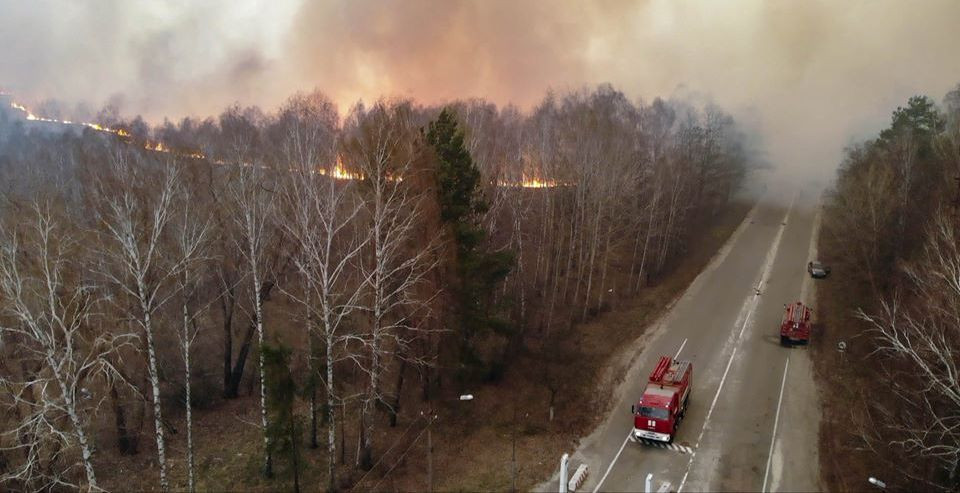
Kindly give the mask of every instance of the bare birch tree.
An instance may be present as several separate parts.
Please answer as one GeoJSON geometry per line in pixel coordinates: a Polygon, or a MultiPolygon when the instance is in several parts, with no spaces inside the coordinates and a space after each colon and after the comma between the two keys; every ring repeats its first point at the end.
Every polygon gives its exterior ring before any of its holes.
{"type": "Polygon", "coordinates": [[[237,227],[238,235],[235,239],[235,246],[242,253],[250,286],[251,300],[253,311],[251,315],[252,321],[255,326],[258,345],[259,405],[264,447],[263,474],[267,477],[272,477],[272,457],[270,452],[268,428],[269,424],[266,403],[266,391],[265,370],[262,349],[266,340],[263,307],[264,297],[263,288],[268,276],[267,252],[274,226],[275,191],[268,189],[267,174],[258,162],[237,165],[229,191],[233,208],[232,215],[237,227]]]}
{"type": "MultiPolygon", "coordinates": [[[[281,133],[280,147],[284,166],[293,172],[295,180],[302,172],[311,175],[325,169],[337,159],[335,146],[337,137],[338,116],[334,105],[326,96],[316,91],[308,94],[298,94],[291,97],[280,111],[278,126],[281,133]]],[[[317,386],[315,382],[319,378],[314,343],[315,338],[312,314],[308,308],[305,322],[308,344],[308,390],[310,397],[310,447],[318,448],[317,415],[317,386]]],[[[306,286],[303,292],[308,296],[312,288],[306,286]]],[[[309,307],[312,303],[307,299],[305,305],[309,307]]]]}
{"type": "MultiPolygon", "coordinates": [[[[861,309],[857,315],[867,323],[879,342],[875,352],[894,359],[891,371],[895,372],[891,389],[907,409],[905,413],[887,414],[885,423],[892,435],[889,445],[902,447],[905,451],[936,463],[947,472],[947,482],[940,487],[953,490],[960,484],[960,364],[955,350],[960,341],[960,233],[946,213],[940,212],[933,223],[920,261],[906,268],[913,298],[918,302],[915,307],[895,297],[883,300],[879,314],[868,314],[861,309]]],[[[915,467],[915,463],[902,464],[907,469],[915,467]]]]}
{"type": "Polygon", "coordinates": [[[114,338],[98,329],[94,320],[97,301],[93,285],[86,284],[84,274],[75,259],[78,248],[74,237],[51,212],[49,205],[34,204],[22,233],[0,228],[0,346],[13,341],[18,349],[12,359],[17,360],[22,372],[0,372],[0,387],[7,391],[6,397],[0,400],[20,422],[13,428],[2,432],[2,436],[13,438],[10,450],[24,452],[23,461],[0,475],[0,483],[36,490],[82,487],[72,481],[70,470],[79,464],[82,468],[87,490],[99,490],[93,463],[93,439],[88,430],[88,420],[95,404],[87,387],[96,376],[110,370],[105,357],[128,341],[127,337],[114,338]],[[44,464],[44,454],[52,451],[55,458],[75,448],[79,449],[79,460],[73,461],[67,454],[62,465],[44,464]]]}
{"type": "Polygon", "coordinates": [[[420,198],[409,187],[414,161],[417,157],[417,132],[412,124],[409,103],[378,103],[365,113],[358,109],[352,117],[354,126],[348,130],[344,147],[347,161],[361,171],[364,178],[361,186],[367,215],[370,252],[362,262],[362,272],[367,291],[363,307],[371,317],[369,330],[365,341],[368,357],[363,369],[368,379],[361,414],[361,452],[356,460],[363,468],[372,466],[374,407],[379,404],[390,406],[380,381],[388,363],[387,356],[402,358],[414,334],[422,330],[414,320],[427,305],[417,297],[416,290],[431,266],[432,241],[415,241],[414,234],[420,218],[420,198]]]}
{"type": "Polygon", "coordinates": [[[147,356],[147,369],[152,391],[152,400],[161,490],[169,490],[166,444],[161,402],[161,388],[156,338],[157,325],[155,318],[159,310],[173,295],[172,283],[183,268],[184,260],[173,258],[164,242],[174,213],[174,198],[180,192],[179,173],[176,167],[163,163],[132,162],[133,158],[127,151],[119,150],[112,155],[112,181],[101,180],[98,186],[100,211],[98,215],[101,259],[99,272],[117,292],[116,303],[143,332],[143,343],[147,356]]]}
{"type": "Polygon", "coordinates": [[[198,307],[197,303],[202,263],[205,259],[205,250],[209,233],[209,223],[192,217],[193,211],[184,200],[180,213],[181,218],[176,225],[175,239],[178,257],[183,265],[177,280],[181,298],[182,318],[182,326],[178,334],[184,367],[184,399],[187,440],[186,458],[188,482],[188,491],[194,492],[196,487],[192,409],[192,380],[191,351],[192,345],[198,334],[199,330],[197,319],[202,313],[205,307],[198,307]]]}
{"type": "Polygon", "coordinates": [[[336,389],[335,372],[337,362],[352,358],[346,351],[348,335],[342,330],[349,315],[357,309],[362,292],[362,283],[352,275],[351,269],[368,241],[367,235],[358,234],[356,220],[362,209],[362,203],[356,198],[355,183],[332,179],[334,163],[329,163],[322,174],[318,170],[298,169],[293,172],[285,191],[285,197],[288,203],[288,213],[283,222],[283,227],[296,245],[297,254],[294,259],[297,270],[304,279],[309,295],[294,298],[304,305],[311,319],[316,320],[323,340],[325,372],[322,378],[326,397],[328,487],[330,491],[336,490],[336,464],[337,456],[336,427],[338,423],[335,412],[340,403],[336,389]]]}

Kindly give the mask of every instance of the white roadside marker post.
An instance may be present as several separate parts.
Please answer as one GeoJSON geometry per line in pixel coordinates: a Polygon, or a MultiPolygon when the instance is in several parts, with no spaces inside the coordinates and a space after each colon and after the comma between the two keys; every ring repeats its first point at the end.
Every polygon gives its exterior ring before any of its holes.
{"type": "Polygon", "coordinates": [[[645,493],[651,493],[652,491],[652,484],[653,474],[649,472],[646,476],[645,483],[645,493]]]}
{"type": "Polygon", "coordinates": [[[559,485],[559,493],[567,493],[568,470],[568,466],[569,454],[564,453],[561,458],[560,472],[559,485]]]}

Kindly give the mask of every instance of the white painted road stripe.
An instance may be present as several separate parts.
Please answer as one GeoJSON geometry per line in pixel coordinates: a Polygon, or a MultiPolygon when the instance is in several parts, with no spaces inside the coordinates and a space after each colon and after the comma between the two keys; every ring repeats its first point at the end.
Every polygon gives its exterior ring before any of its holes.
{"type": "Polygon", "coordinates": [[[608,475],[611,471],[616,462],[622,453],[626,445],[630,439],[633,433],[632,426],[631,428],[614,458],[611,462],[606,471],[599,481],[596,487],[594,488],[593,493],[597,493],[608,475]]]}
{"type": "Polygon", "coordinates": [[[769,474],[772,460],[772,456],[775,442],[776,439],[780,413],[789,364],[789,356],[786,360],[782,380],[773,430],[765,473],[762,491],[766,493],[769,474]]]}
{"type": "Polygon", "coordinates": [[[631,435],[629,440],[634,443],[638,443],[643,445],[672,450],[679,453],[689,454],[693,454],[693,449],[690,447],[673,443],[667,443],[646,439],[637,439],[631,435]]]}
{"type": "Polygon", "coordinates": [[[677,352],[674,357],[674,359],[677,359],[685,346],[686,342],[687,344],[687,339],[685,338],[683,342],[677,352]]]}
{"type": "MultiPolygon", "coordinates": [[[[693,449],[698,449],[723,387],[738,348],[742,335],[751,319],[759,300],[762,285],[769,275],[771,270],[791,211],[797,197],[793,197],[776,236],[767,255],[755,293],[752,297],[748,296],[744,306],[751,305],[744,320],[717,390],[712,401],[696,443],[693,449]]],[[[690,472],[696,453],[694,452],[689,459],[688,466],[679,486],[677,492],[681,492],[690,472]]]]}

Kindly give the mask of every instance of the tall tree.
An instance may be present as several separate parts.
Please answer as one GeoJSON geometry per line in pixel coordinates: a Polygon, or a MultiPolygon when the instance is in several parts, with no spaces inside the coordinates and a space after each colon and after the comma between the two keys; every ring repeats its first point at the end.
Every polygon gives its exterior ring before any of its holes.
{"type": "MultiPolygon", "coordinates": [[[[265,284],[273,285],[268,259],[274,227],[275,198],[273,190],[267,188],[266,173],[261,169],[262,163],[241,164],[236,170],[235,178],[231,185],[230,191],[233,207],[233,219],[239,232],[235,242],[244,259],[252,306],[251,323],[255,326],[258,346],[262,348],[266,340],[266,331],[264,319],[265,284]]],[[[259,393],[260,414],[264,445],[263,475],[267,477],[273,476],[271,449],[268,432],[269,422],[266,403],[267,395],[265,370],[262,351],[258,351],[259,393]]]]}
{"type": "Polygon", "coordinates": [[[136,156],[125,150],[118,150],[113,154],[111,173],[99,182],[99,229],[102,260],[99,272],[115,290],[118,306],[126,312],[143,333],[144,350],[147,356],[147,367],[152,393],[152,400],[161,489],[169,489],[165,431],[161,402],[160,364],[158,360],[157,334],[158,326],[156,318],[159,310],[172,296],[171,284],[182,270],[184,261],[169,254],[165,239],[168,234],[168,226],[174,214],[174,198],[181,191],[178,168],[168,165],[160,166],[156,163],[135,162],[136,156]]]}
{"type": "Polygon", "coordinates": [[[110,368],[104,363],[108,356],[130,341],[128,337],[111,338],[106,331],[99,331],[95,320],[98,300],[92,285],[87,284],[81,265],[74,257],[76,250],[75,237],[52,212],[49,204],[34,203],[24,224],[0,228],[0,340],[14,343],[14,352],[4,351],[4,364],[0,365],[0,386],[3,390],[0,406],[19,421],[11,428],[4,428],[0,434],[11,446],[5,452],[24,452],[22,460],[4,457],[6,463],[0,474],[0,484],[23,490],[56,490],[82,487],[72,483],[70,470],[77,466],[82,468],[87,490],[98,491],[99,487],[93,463],[95,437],[91,435],[89,421],[93,409],[88,388],[94,378],[110,368]],[[56,457],[67,451],[79,449],[79,460],[60,464],[56,457]]]}
{"type": "Polygon", "coordinates": [[[336,490],[336,462],[337,458],[335,410],[340,403],[335,384],[336,365],[339,361],[356,357],[347,350],[349,334],[345,334],[344,327],[350,314],[357,310],[362,292],[362,282],[353,278],[352,267],[368,241],[368,235],[358,234],[356,220],[363,206],[356,196],[353,182],[340,183],[331,177],[335,165],[328,163],[321,174],[312,169],[296,169],[286,183],[284,196],[290,213],[283,219],[283,227],[296,244],[297,252],[294,263],[309,292],[300,297],[293,296],[308,312],[308,318],[315,321],[323,341],[324,357],[324,373],[322,377],[326,398],[327,432],[328,490],[336,490]]]}
{"type": "Polygon", "coordinates": [[[182,358],[184,365],[184,407],[186,424],[187,442],[186,458],[188,478],[188,492],[193,493],[196,487],[192,409],[193,405],[192,392],[192,380],[191,349],[199,331],[197,320],[204,309],[197,306],[200,291],[202,270],[206,255],[205,249],[208,243],[209,223],[192,215],[194,212],[185,201],[181,207],[180,220],[174,224],[175,232],[176,254],[182,261],[182,268],[177,280],[177,288],[181,295],[182,323],[181,329],[178,333],[182,358]]]}
{"type": "Polygon", "coordinates": [[[485,358],[480,345],[486,337],[502,338],[510,333],[510,327],[495,304],[495,291],[513,267],[513,253],[508,251],[490,252],[485,243],[485,233],[479,222],[487,208],[480,191],[480,174],[464,144],[464,133],[459,129],[454,112],[445,108],[429,126],[427,141],[437,157],[437,183],[436,192],[442,221],[449,226],[454,247],[456,279],[454,293],[456,304],[454,317],[458,320],[460,358],[462,364],[459,377],[461,381],[478,376],[477,372],[486,372],[488,376],[496,376],[489,372],[495,370],[503,347],[496,347],[485,358]]]}
{"type": "Polygon", "coordinates": [[[367,356],[363,369],[368,378],[361,414],[359,466],[367,469],[371,466],[374,435],[374,410],[377,405],[390,406],[381,381],[391,354],[398,360],[406,357],[411,340],[424,329],[415,322],[425,304],[417,296],[417,289],[431,268],[435,241],[415,241],[414,235],[422,213],[421,198],[411,187],[414,160],[418,158],[418,136],[413,124],[410,103],[378,103],[368,111],[358,108],[354,111],[344,145],[345,161],[360,171],[363,177],[361,188],[367,218],[369,239],[366,255],[362,257],[361,270],[366,291],[363,306],[370,318],[370,327],[365,339],[367,356]]]}
{"type": "MultiPolygon", "coordinates": [[[[308,94],[297,94],[290,98],[281,109],[276,128],[283,169],[295,170],[294,179],[299,179],[302,172],[311,175],[324,170],[337,159],[336,150],[338,119],[336,107],[322,92],[315,91],[308,94]]],[[[306,390],[310,397],[310,440],[311,448],[318,448],[317,415],[317,382],[321,379],[318,373],[315,340],[314,319],[309,307],[305,322],[308,344],[308,355],[307,359],[309,375],[306,390]]],[[[311,289],[308,285],[303,291],[309,296],[311,289]]],[[[311,302],[306,299],[306,306],[310,306],[311,302]]]]}

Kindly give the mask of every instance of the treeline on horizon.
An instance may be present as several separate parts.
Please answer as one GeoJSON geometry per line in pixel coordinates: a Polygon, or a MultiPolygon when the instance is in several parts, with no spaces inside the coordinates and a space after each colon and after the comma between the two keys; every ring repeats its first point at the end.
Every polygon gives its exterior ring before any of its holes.
{"type": "Polygon", "coordinates": [[[10,114],[0,115],[0,381],[0,484],[15,489],[97,488],[98,454],[152,454],[157,464],[156,488],[195,489],[196,479],[191,410],[247,394],[256,398],[263,473],[270,478],[281,465],[298,487],[304,454],[319,454],[327,464],[327,489],[340,489],[347,468],[368,469],[389,444],[377,442],[378,429],[396,425],[403,399],[415,394],[426,403],[498,381],[518,354],[541,360],[543,386],[556,385],[551,344],[574,327],[655,283],[686,255],[693,228],[707,223],[727,205],[757,163],[748,135],[719,107],[656,99],[649,104],[633,102],[609,85],[548,96],[528,114],[481,100],[459,101],[443,107],[424,107],[406,99],[355,106],[343,117],[321,91],[292,96],[275,112],[233,105],[217,117],[151,126],[141,120],[97,122],[130,133],[125,139],[90,129],[69,133],[25,124],[10,114]],[[177,428],[187,432],[185,484],[170,484],[168,435],[177,428]],[[342,419],[355,428],[356,442],[344,446],[342,419]],[[541,189],[512,186],[531,178],[555,185],[541,189]],[[147,151],[142,143],[160,141],[170,152],[147,151]],[[337,462],[349,449],[350,465],[337,462]]]}
{"type": "Polygon", "coordinates": [[[893,112],[890,125],[876,137],[849,148],[838,172],[835,188],[828,194],[825,206],[822,252],[834,264],[830,303],[843,314],[828,328],[848,340],[851,353],[852,372],[835,375],[835,382],[848,390],[841,393],[849,402],[838,403],[843,414],[835,417],[845,430],[841,439],[831,438],[847,448],[838,454],[848,461],[866,454],[869,470],[854,469],[849,463],[836,466],[857,477],[889,471],[882,478],[893,488],[905,490],[928,489],[955,491],[960,483],[960,309],[960,86],[947,94],[940,106],[927,96],[915,96],[893,112]]]}

